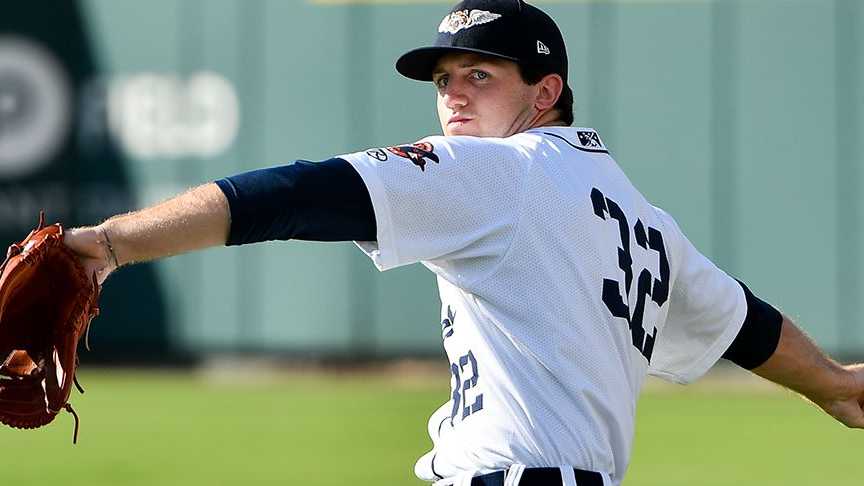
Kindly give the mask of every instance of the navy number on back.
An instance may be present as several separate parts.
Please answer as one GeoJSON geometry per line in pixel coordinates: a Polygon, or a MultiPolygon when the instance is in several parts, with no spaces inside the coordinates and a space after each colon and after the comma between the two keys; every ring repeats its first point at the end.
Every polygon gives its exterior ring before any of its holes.
{"type": "Polygon", "coordinates": [[[604,196],[600,190],[594,188],[590,194],[595,214],[603,220],[611,219],[617,222],[621,244],[618,250],[618,265],[624,276],[624,292],[622,297],[621,283],[617,280],[603,278],[602,299],[612,316],[627,320],[633,344],[650,363],[657,334],[656,326],[651,325],[652,332],[647,334],[643,322],[647,296],[659,307],[668,301],[670,269],[662,234],[656,228],[646,227],[638,218],[633,228],[636,244],[647,251],[654,251],[658,254],[660,277],[655,279],[648,269],[642,268],[637,278],[635,302],[631,310],[630,292],[634,277],[633,260],[630,250],[630,226],[624,213],[616,202],[604,196]]]}

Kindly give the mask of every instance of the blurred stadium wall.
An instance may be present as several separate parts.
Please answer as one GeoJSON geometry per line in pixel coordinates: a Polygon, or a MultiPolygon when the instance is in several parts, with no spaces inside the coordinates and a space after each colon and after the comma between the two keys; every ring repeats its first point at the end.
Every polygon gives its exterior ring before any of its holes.
{"type": "MultiPolygon", "coordinates": [[[[0,233],[7,243],[22,237],[34,223],[39,209],[70,225],[94,223],[114,213],[153,203],[191,186],[240,171],[415,140],[438,131],[431,87],[399,78],[391,66],[401,51],[430,42],[449,1],[157,0],[44,0],[37,2],[4,2],[0,16],[0,233]]],[[[864,132],[864,8],[859,0],[673,0],[569,1],[538,2],[557,19],[568,41],[577,124],[596,127],[628,174],[652,201],[672,213],[698,247],[765,297],[799,319],[816,340],[836,353],[862,355],[864,332],[857,310],[864,293],[862,247],[864,132]]],[[[212,352],[269,352],[289,355],[350,357],[431,356],[440,354],[438,302],[432,275],[419,266],[379,274],[353,245],[282,242],[208,251],[125,269],[112,278],[103,295],[103,315],[93,324],[94,351],[84,359],[170,360],[212,352]]]]}

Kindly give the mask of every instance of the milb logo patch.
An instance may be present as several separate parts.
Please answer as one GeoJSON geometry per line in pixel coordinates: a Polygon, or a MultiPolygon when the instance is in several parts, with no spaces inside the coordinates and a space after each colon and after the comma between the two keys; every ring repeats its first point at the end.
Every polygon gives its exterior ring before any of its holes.
{"type": "Polygon", "coordinates": [[[434,152],[434,148],[432,144],[427,142],[420,142],[409,145],[387,147],[386,150],[395,155],[409,160],[415,165],[425,172],[425,168],[428,160],[439,163],[439,158],[434,152]]]}
{"type": "Polygon", "coordinates": [[[604,148],[596,132],[590,131],[578,131],[577,134],[580,143],[583,147],[590,148],[595,148],[599,149],[604,148]]]}

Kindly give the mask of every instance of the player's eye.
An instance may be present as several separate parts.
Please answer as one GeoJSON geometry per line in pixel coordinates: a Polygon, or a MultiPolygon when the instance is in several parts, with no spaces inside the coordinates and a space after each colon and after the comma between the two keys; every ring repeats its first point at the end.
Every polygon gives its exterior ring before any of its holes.
{"type": "Polygon", "coordinates": [[[434,79],[433,78],[433,82],[438,89],[442,89],[446,87],[448,83],[448,76],[446,75],[441,75],[434,79]]]}
{"type": "Polygon", "coordinates": [[[489,78],[489,74],[484,71],[476,70],[471,72],[471,77],[476,80],[485,80],[489,78]]]}

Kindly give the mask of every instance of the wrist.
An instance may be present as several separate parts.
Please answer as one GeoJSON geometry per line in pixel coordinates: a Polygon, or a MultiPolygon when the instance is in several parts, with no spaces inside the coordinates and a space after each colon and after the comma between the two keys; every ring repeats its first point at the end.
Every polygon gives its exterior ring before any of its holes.
{"type": "Polygon", "coordinates": [[[121,260],[118,257],[117,251],[112,242],[109,230],[104,223],[95,227],[97,235],[97,242],[102,249],[104,255],[104,259],[108,267],[109,273],[122,266],[121,260]]]}
{"type": "Polygon", "coordinates": [[[830,374],[830,378],[824,381],[823,386],[816,387],[809,393],[804,396],[823,408],[830,407],[832,403],[844,401],[856,396],[862,388],[862,377],[854,366],[844,366],[833,363],[830,374]]]}
{"type": "Polygon", "coordinates": [[[845,385],[843,395],[848,398],[859,396],[864,388],[864,364],[855,364],[849,365],[841,366],[844,372],[844,380],[845,385]]]}

